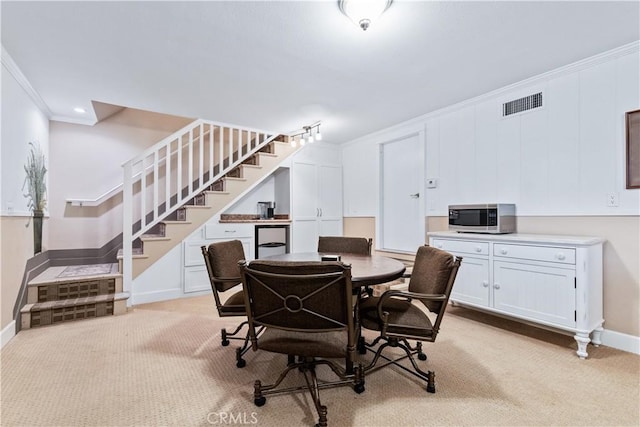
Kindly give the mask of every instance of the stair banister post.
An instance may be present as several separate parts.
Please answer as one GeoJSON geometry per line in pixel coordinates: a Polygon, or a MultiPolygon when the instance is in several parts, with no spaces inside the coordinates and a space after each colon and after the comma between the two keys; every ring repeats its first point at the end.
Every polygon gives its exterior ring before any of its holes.
{"type": "Polygon", "coordinates": [[[209,161],[208,172],[209,170],[208,177],[210,181],[214,174],[214,134],[215,128],[213,124],[209,124],[209,161]]]}
{"type": "Polygon", "coordinates": [[[204,137],[203,133],[204,131],[204,127],[203,123],[200,123],[199,128],[199,139],[198,144],[199,152],[199,156],[198,185],[200,188],[203,184],[204,174],[203,167],[204,169],[204,137]]]}
{"type": "MultiPolygon", "coordinates": [[[[133,221],[133,172],[132,161],[130,160],[123,165],[124,172],[123,185],[123,242],[122,269],[123,291],[132,295],[132,263],[133,253],[132,249],[133,221]]],[[[132,306],[132,297],[127,300],[127,306],[132,306]]]]}
{"type": "Polygon", "coordinates": [[[187,187],[190,195],[193,191],[193,151],[194,140],[193,135],[193,128],[189,130],[188,137],[188,163],[187,167],[188,177],[188,185],[187,187]]]}

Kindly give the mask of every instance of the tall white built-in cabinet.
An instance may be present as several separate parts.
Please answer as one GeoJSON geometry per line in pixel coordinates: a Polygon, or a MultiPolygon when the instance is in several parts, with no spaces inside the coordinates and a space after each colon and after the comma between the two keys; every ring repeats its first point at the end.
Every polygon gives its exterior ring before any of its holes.
{"type": "Polygon", "coordinates": [[[309,146],[298,152],[292,160],[291,167],[291,216],[292,220],[291,239],[291,252],[316,252],[318,236],[341,236],[343,231],[342,192],[342,169],[339,150],[320,146],[309,146]]]}

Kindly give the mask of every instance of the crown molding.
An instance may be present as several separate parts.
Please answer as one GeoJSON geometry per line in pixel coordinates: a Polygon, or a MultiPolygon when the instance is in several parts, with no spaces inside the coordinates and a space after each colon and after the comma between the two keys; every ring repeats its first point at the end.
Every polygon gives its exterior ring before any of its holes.
{"type": "Polygon", "coordinates": [[[638,40],[627,44],[575,62],[543,73],[515,83],[478,96],[426,114],[412,120],[423,120],[458,110],[478,103],[493,98],[504,96],[509,93],[520,89],[524,89],[534,85],[543,85],[549,80],[584,70],[592,67],[618,58],[626,55],[640,52],[640,40],[638,40]]]}
{"type": "Polygon", "coordinates": [[[495,90],[433,111],[405,121],[376,132],[366,135],[342,144],[343,147],[350,145],[375,139],[403,128],[418,124],[424,124],[427,120],[471,106],[475,105],[486,100],[506,95],[507,93],[534,85],[540,85],[546,83],[548,80],[584,70],[589,68],[623,56],[640,52],[640,39],[627,44],[549,71],[504,87],[495,90]]]}
{"type": "Polygon", "coordinates": [[[1,53],[0,57],[2,64],[6,69],[14,78],[45,116],[50,119],[52,116],[52,112],[44,101],[33,87],[4,47],[3,45],[1,48],[1,53]]]}
{"type": "Polygon", "coordinates": [[[97,119],[92,118],[90,119],[83,119],[75,117],[58,115],[49,116],[51,121],[65,122],[68,123],[84,125],[89,126],[93,126],[97,123],[97,119]]]}

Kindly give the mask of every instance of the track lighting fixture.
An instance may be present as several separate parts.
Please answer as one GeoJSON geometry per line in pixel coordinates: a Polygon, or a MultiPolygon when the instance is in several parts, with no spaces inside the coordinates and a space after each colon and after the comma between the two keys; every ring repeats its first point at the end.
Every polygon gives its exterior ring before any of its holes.
{"type": "Polygon", "coordinates": [[[318,122],[311,125],[303,126],[301,131],[293,134],[289,137],[291,146],[296,147],[299,140],[300,145],[303,146],[307,143],[311,144],[315,141],[322,141],[322,135],[320,131],[320,126],[321,122],[318,122]]]}

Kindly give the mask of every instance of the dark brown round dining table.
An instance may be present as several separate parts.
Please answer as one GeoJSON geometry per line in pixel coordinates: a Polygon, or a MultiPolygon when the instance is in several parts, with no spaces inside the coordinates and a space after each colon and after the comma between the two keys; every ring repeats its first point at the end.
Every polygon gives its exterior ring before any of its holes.
{"type": "Polygon", "coordinates": [[[385,283],[396,279],[402,277],[406,269],[405,265],[402,262],[392,258],[376,255],[369,256],[344,253],[336,253],[300,252],[275,255],[262,258],[262,259],[286,261],[321,261],[323,255],[339,255],[341,262],[351,265],[352,283],[354,287],[360,287],[385,283]]]}

